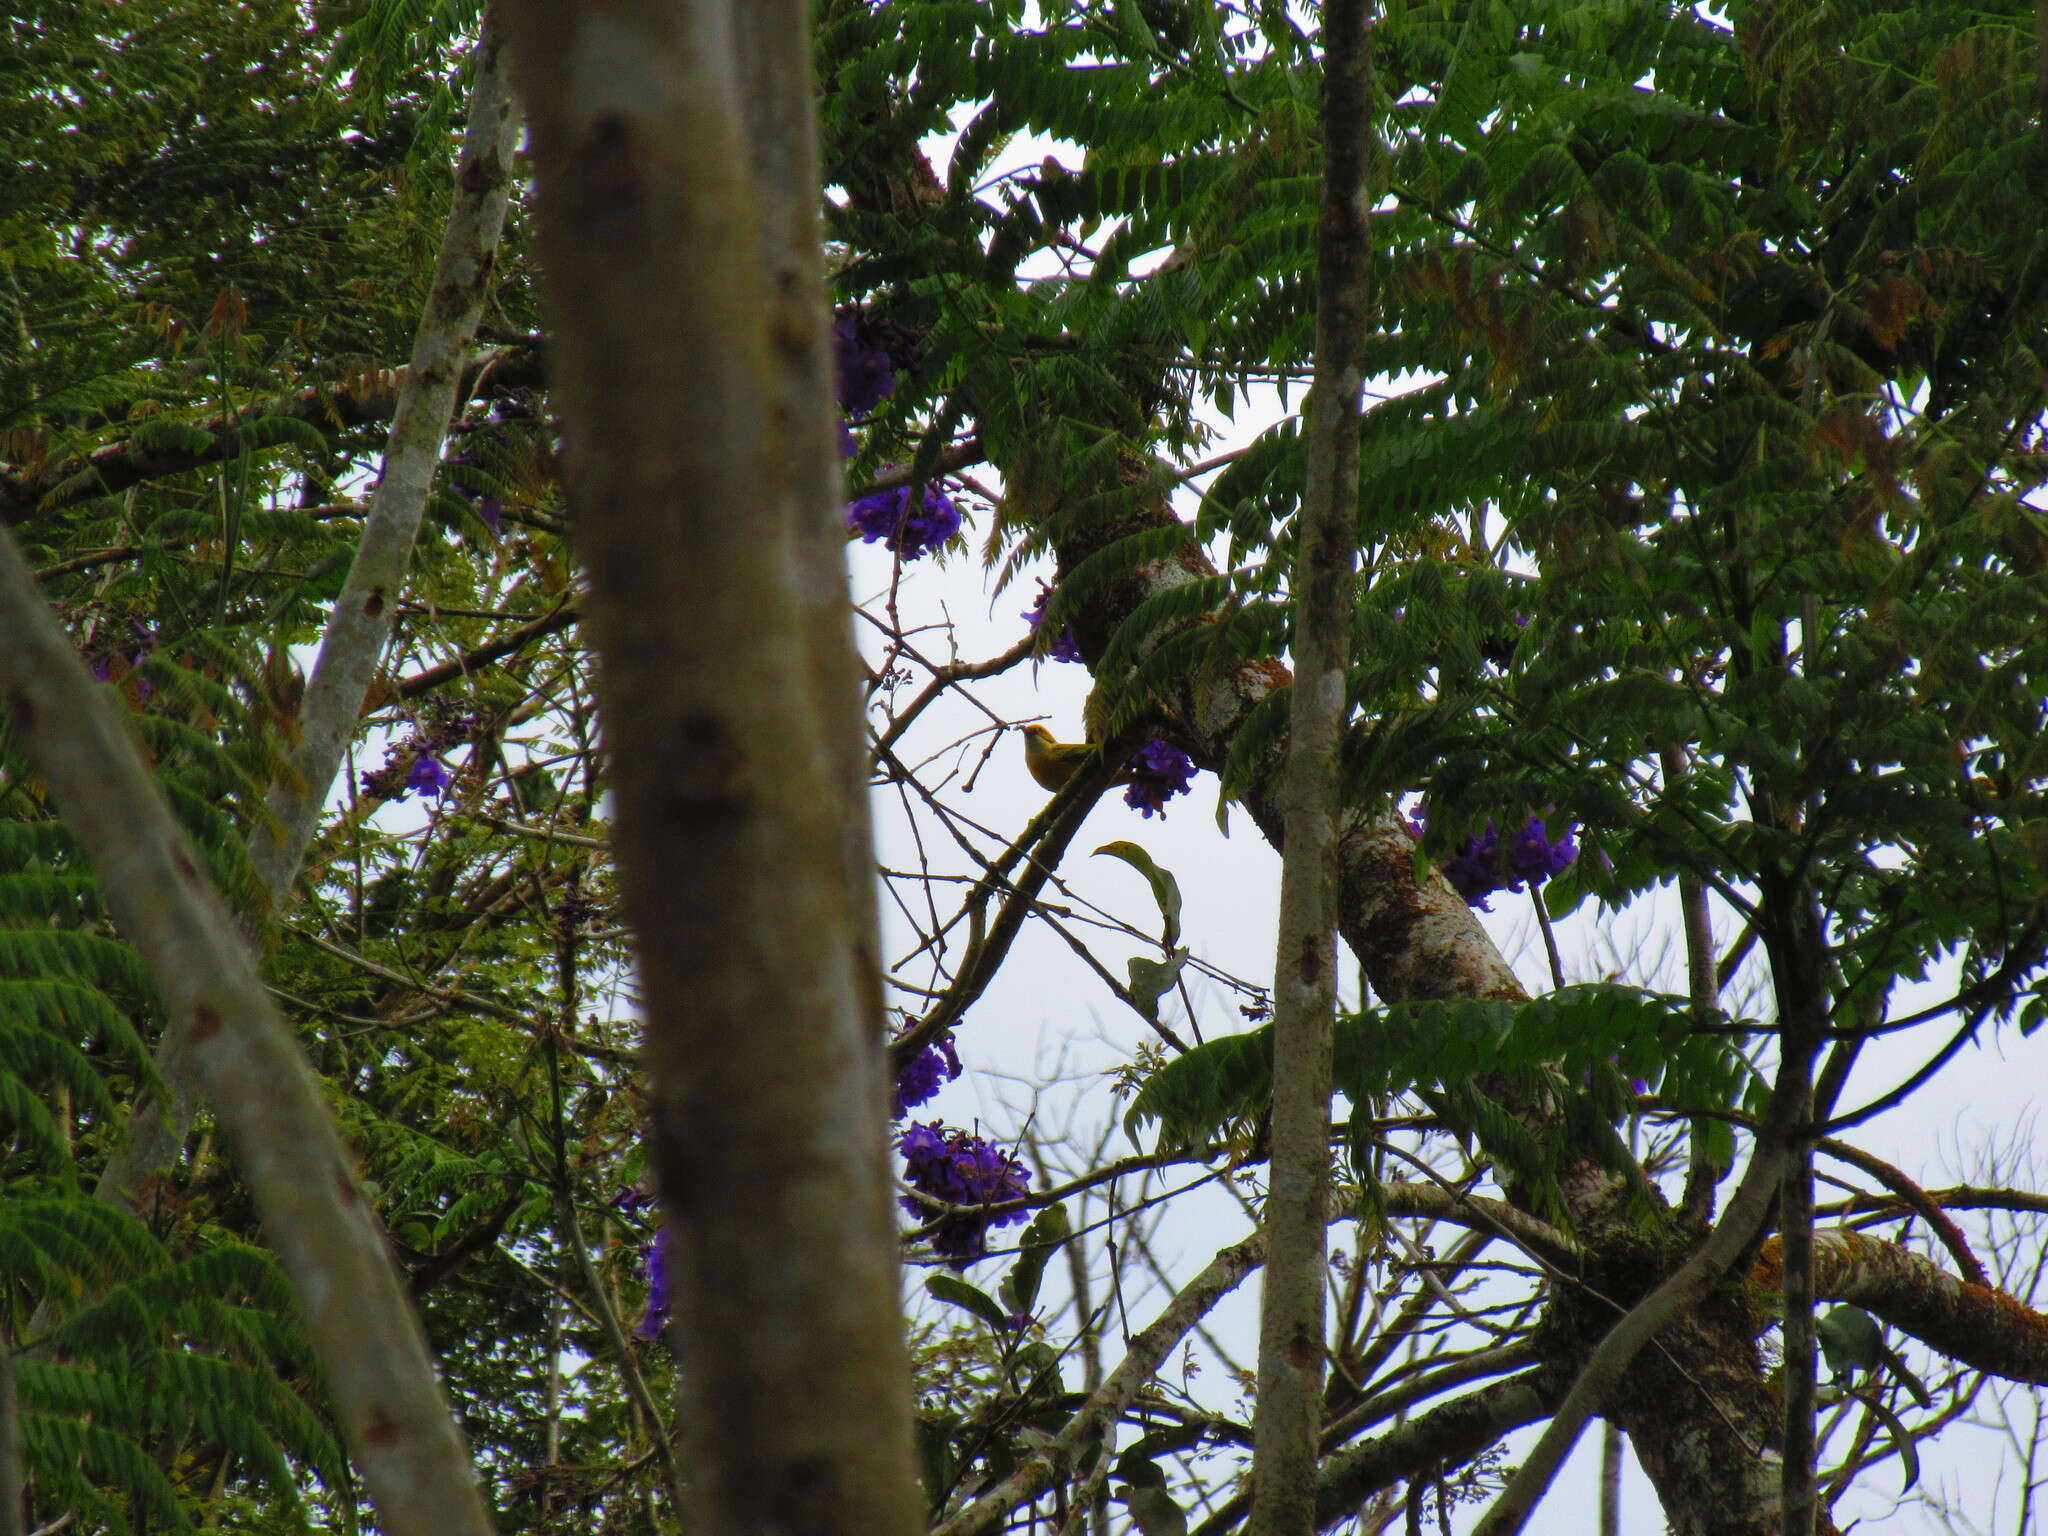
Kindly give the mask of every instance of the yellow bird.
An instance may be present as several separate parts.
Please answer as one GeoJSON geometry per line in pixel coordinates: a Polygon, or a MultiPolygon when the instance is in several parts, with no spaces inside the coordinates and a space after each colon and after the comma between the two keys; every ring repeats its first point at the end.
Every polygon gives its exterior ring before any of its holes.
{"type": "Polygon", "coordinates": [[[1095,743],[1070,744],[1057,741],[1046,726],[1038,723],[1022,727],[1027,768],[1034,780],[1046,790],[1056,792],[1065,786],[1098,749],[1095,743]]]}

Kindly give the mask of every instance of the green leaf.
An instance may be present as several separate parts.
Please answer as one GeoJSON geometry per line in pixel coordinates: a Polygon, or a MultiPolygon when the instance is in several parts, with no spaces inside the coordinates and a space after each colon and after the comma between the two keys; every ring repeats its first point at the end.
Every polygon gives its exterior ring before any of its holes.
{"type": "Polygon", "coordinates": [[[929,1505],[935,1511],[942,1505],[954,1479],[958,1464],[953,1435],[961,1423],[961,1415],[951,1411],[938,1414],[918,1414],[915,1425],[921,1480],[929,1505]]]}
{"type": "Polygon", "coordinates": [[[998,1331],[1007,1331],[1010,1326],[1009,1315],[996,1300],[980,1289],[953,1275],[938,1274],[927,1278],[925,1285],[926,1292],[935,1298],[961,1308],[998,1331]]]}
{"type": "Polygon", "coordinates": [[[1178,884],[1173,874],[1157,865],[1145,849],[1131,841],[1119,840],[1104,845],[1093,851],[1098,856],[1110,856],[1124,861],[1144,875],[1151,887],[1164,920],[1162,946],[1171,952],[1179,942],[1182,899],[1178,884]]]}
{"type": "Polygon", "coordinates": [[[1268,1026],[1213,1040],[1178,1057],[1143,1083],[1125,1116],[1126,1132],[1135,1140],[1147,1124],[1158,1123],[1160,1150],[1185,1150],[1211,1138],[1232,1121],[1262,1111],[1270,1098],[1272,1066],[1272,1029],[1268,1026]]]}
{"type": "MultiPolygon", "coordinates": [[[[1061,1375],[1061,1350],[1045,1340],[1031,1340],[1018,1347],[1013,1358],[1014,1378],[1028,1397],[1041,1400],[1057,1397],[1063,1390],[1061,1375]]],[[[1048,1428],[1056,1428],[1061,1420],[1056,1415],[1048,1420],[1048,1428]]]]}
{"type": "Polygon", "coordinates": [[[1132,997],[1149,1020],[1158,1021],[1158,1000],[1173,988],[1190,953],[1186,948],[1174,949],[1166,960],[1158,961],[1136,956],[1130,958],[1127,962],[1132,997]]]}
{"type": "Polygon", "coordinates": [[[1034,1307],[1046,1264],[1068,1237],[1071,1228],[1063,1205],[1055,1204],[1042,1209],[1026,1229],[1021,1239],[1018,1259],[999,1286],[1000,1295],[1012,1314],[1029,1314],[1034,1307]]]}
{"type": "Polygon", "coordinates": [[[1185,1451],[1201,1443],[1208,1431],[1207,1425],[1197,1422],[1150,1431],[1119,1453],[1112,1474],[1124,1482],[1141,1486],[1164,1486],[1164,1475],[1156,1465],[1156,1458],[1185,1451]]]}
{"type": "Polygon", "coordinates": [[[1898,1416],[1879,1400],[1873,1392],[1859,1390],[1852,1393],[1871,1415],[1882,1423],[1891,1433],[1894,1445],[1899,1452],[1905,1477],[1900,1491],[1902,1495],[1910,1490],[1919,1480],[1920,1470],[1916,1438],[1898,1416]]]}

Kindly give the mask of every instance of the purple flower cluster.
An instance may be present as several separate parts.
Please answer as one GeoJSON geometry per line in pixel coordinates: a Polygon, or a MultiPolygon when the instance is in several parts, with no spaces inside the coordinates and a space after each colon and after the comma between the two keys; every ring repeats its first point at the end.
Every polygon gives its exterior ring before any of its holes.
{"type": "MultiPolygon", "coordinates": [[[[983,1137],[935,1123],[910,1125],[896,1143],[905,1157],[905,1181],[915,1190],[949,1206],[978,1206],[1022,1198],[1029,1190],[1027,1171],[1016,1158],[983,1137]]],[[[963,1270],[986,1254],[987,1231],[1026,1220],[1023,1210],[990,1217],[970,1210],[947,1215],[930,1234],[933,1247],[955,1270],[963,1270]]],[[[900,1204],[913,1218],[930,1215],[921,1200],[904,1196],[900,1204]]]]}
{"type": "Polygon", "coordinates": [[[896,387],[896,364],[879,327],[860,309],[849,306],[836,312],[833,328],[836,385],[840,406],[854,425],[864,420],[896,387]]]}
{"type": "Polygon", "coordinates": [[[422,752],[415,760],[405,780],[405,789],[437,798],[448,788],[452,778],[448,770],[431,752],[422,752]]]}
{"type": "Polygon", "coordinates": [[[425,715],[405,738],[388,746],[382,767],[362,775],[362,793],[371,798],[403,801],[412,791],[438,799],[452,784],[452,774],[441,758],[448,749],[470,741],[479,726],[475,715],[443,706],[425,715]]]}
{"type": "MultiPolygon", "coordinates": [[[[1060,633],[1052,639],[1045,649],[1049,659],[1061,662],[1080,662],[1082,658],[1071,623],[1062,626],[1060,633]]],[[[1019,615],[1026,620],[1034,634],[1038,632],[1045,618],[1045,611],[1053,590],[1050,584],[1041,579],[1037,598],[1033,606],[1019,615]]]]}
{"type": "Polygon", "coordinates": [[[670,1229],[664,1220],[658,1227],[656,1236],[645,1256],[644,1273],[648,1286],[646,1306],[641,1320],[635,1329],[636,1335],[644,1339],[660,1339],[665,1328],[671,1307],[668,1267],[670,1252],[670,1229]]]}
{"type": "Polygon", "coordinates": [[[1154,740],[1130,758],[1126,771],[1135,776],[1126,788],[1124,798],[1128,805],[1139,810],[1147,819],[1156,814],[1164,818],[1166,801],[1189,790],[1197,770],[1189,756],[1163,740],[1154,740]]]}
{"type": "Polygon", "coordinates": [[[387,748],[384,763],[380,768],[361,774],[361,789],[364,796],[372,799],[404,801],[413,791],[438,799],[450,786],[452,777],[431,746],[422,745],[417,734],[387,748]]]}
{"type": "MultiPolygon", "coordinates": [[[[1573,826],[1568,822],[1560,839],[1551,841],[1545,820],[1532,814],[1525,825],[1504,842],[1490,820],[1483,835],[1469,839],[1460,850],[1442,861],[1441,871],[1463,899],[1481,911],[1491,911],[1487,898],[1498,891],[1521,892],[1525,883],[1533,888],[1566,870],[1579,855],[1573,826]]],[[[1411,820],[1408,827],[1419,840],[1424,832],[1423,822],[1411,820]]]]}
{"type": "MultiPolygon", "coordinates": [[[[837,310],[832,327],[836,385],[840,408],[839,445],[842,458],[852,458],[859,449],[853,430],[866,424],[876,407],[896,389],[899,369],[913,362],[914,345],[905,332],[853,305],[837,310]]],[[[852,501],[845,510],[846,527],[868,543],[882,542],[903,560],[913,560],[942,547],[958,533],[962,521],[959,509],[937,484],[927,484],[915,503],[909,486],[880,492],[852,501]]]]}
{"type": "Polygon", "coordinates": [[[962,1069],[954,1044],[952,1033],[949,1029],[905,1066],[898,1075],[892,1089],[891,1119],[901,1120],[910,1109],[926,1103],[946,1085],[960,1076],[962,1069]]]}
{"type": "Polygon", "coordinates": [[[933,485],[924,486],[921,506],[912,510],[910,486],[862,497],[847,506],[846,527],[869,543],[880,541],[904,560],[914,560],[946,544],[959,530],[962,517],[957,507],[933,485]]]}
{"type": "Polygon", "coordinates": [[[636,1214],[655,1203],[656,1197],[652,1192],[635,1185],[626,1185],[617,1190],[608,1202],[611,1207],[628,1214],[636,1214]]]}

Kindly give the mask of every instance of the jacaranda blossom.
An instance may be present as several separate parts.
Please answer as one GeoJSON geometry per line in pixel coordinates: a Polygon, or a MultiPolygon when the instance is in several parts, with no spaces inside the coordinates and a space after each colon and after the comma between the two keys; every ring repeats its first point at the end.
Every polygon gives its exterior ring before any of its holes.
{"type": "Polygon", "coordinates": [[[1156,814],[1164,818],[1166,801],[1190,790],[1197,769],[1185,752],[1162,740],[1155,740],[1132,756],[1126,768],[1136,776],[1125,788],[1125,802],[1148,818],[1156,814]]]}
{"type": "Polygon", "coordinates": [[[659,1339],[662,1335],[672,1306],[667,1271],[669,1255],[669,1227],[663,1222],[646,1254],[644,1271],[648,1286],[646,1306],[641,1320],[634,1330],[638,1336],[647,1339],[659,1339]]]}
{"type": "MultiPolygon", "coordinates": [[[[1080,662],[1082,658],[1072,624],[1065,624],[1047,645],[1046,654],[1051,660],[1063,662],[1080,662]]],[[[1032,607],[1021,614],[1035,635],[1040,629],[1045,617],[1045,610],[1053,591],[1050,584],[1041,579],[1036,601],[1032,607]]]]}
{"type": "Polygon", "coordinates": [[[1560,874],[1576,860],[1578,853],[1574,828],[1570,822],[1565,823],[1562,838],[1555,842],[1550,841],[1546,822],[1532,815],[1526,825],[1510,840],[1507,857],[1508,871],[1518,879],[1536,885],[1560,874]]]}
{"type": "Polygon", "coordinates": [[[858,309],[849,308],[839,311],[833,325],[836,383],[841,409],[857,424],[895,389],[895,361],[872,325],[858,309]]]}
{"type": "Polygon", "coordinates": [[[910,486],[875,493],[852,502],[846,510],[846,527],[869,543],[880,541],[906,561],[914,560],[946,544],[959,530],[962,517],[957,507],[933,485],[925,485],[921,505],[912,510],[910,486]]]}
{"type": "Polygon", "coordinates": [[[421,753],[415,761],[405,780],[405,789],[437,798],[445,792],[452,779],[446,767],[430,753],[421,753]]]}
{"type": "Polygon", "coordinates": [[[891,1119],[902,1119],[910,1109],[926,1103],[947,1084],[960,1076],[962,1069],[949,1029],[907,1064],[898,1075],[893,1086],[891,1119]]]}
{"type": "MultiPolygon", "coordinates": [[[[1441,872],[1468,904],[1482,911],[1491,911],[1487,898],[1501,890],[1518,893],[1527,885],[1538,886],[1574,864],[1579,852],[1572,823],[1565,823],[1562,837],[1552,842],[1545,820],[1534,815],[1504,843],[1490,820],[1483,835],[1469,839],[1463,847],[1440,862],[1441,872]]],[[[1424,831],[1423,821],[1409,820],[1409,829],[1419,840],[1424,831]]]]}
{"type": "MultiPolygon", "coordinates": [[[[1027,1170],[1014,1156],[982,1137],[935,1123],[910,1125],[896,1143],[905,1160],[905,1181],[911,1188],[951,1206],[978,1206],[1019,1199],[1029,1191],[1027,1170]]],[[[929,1235],[933,1248],[955,1269],[963,1270],[987,1254],[986,1237],[988,1230],[1025,1221],[1023,1210],[992,1216],[964,1210],[945,1217],[929,1235]]],[[[902,1208],[913,1217],[927,1217],[932,1213],[915,1197],[902,1197],[902,1208]]]]}

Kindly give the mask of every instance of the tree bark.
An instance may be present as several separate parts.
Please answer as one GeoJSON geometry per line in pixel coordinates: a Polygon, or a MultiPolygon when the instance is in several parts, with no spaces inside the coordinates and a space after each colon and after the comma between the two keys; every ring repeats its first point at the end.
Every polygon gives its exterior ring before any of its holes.
{"type": "MultiPolygon", "coordinates": [[[[534,123],[544,258],[571,498],[591,582],[589,609],[616,803],[616,847],[643,978],[657,1178],[674,1239],[670,1340],[680,1359],[678,1417],[686,1452],[686,1528],[725,1532],[911,1532],[923,1524],[912,1459],[879,1055],[882,1024],[865,903],[849,887],[843,762],[851,713],[836,689],[854,666],[842,637],[827,660],[798,525],[831,515],[823,475],[790,471],[830,430],[816,345],[802,333],[825,318],[802,292],[772,296],[766,275],[785,270],[792,191],[757,189],[732,7],[709,0],[679,6],[523,0],[507,9],[521,86],[534,123]]],[[[783,128],[802,119],[803,80],[769,68],[783,128]]],[[[757,23],[804,29],[795,6],[757,23]]]]}
{"type": "MultiPolygon", "coordinates": [[[[1782,1079],[1764,1132],[1760,1134],[1746,1174],[1709,1238],[1685,1263],[1633,1307],[1606,1333],[1580,1370],[1570,1392],[1517,1473],[1475,1529],[1475,1536],[1517,1536],[1575,1444],[1586,1421],[1622,1391],[1630,1366],[1654,1337],[1697,1309],[1752,1240],[1768,1212],[1787,1158],[1782,1142],[1804,1097],[1787,1091],[1782,1079]]],[[[1654,1440],[1646,1453],[1646,1466],[1655,1481],[1660,1462],[1654,1440]]],[[[1676,1529],[1686,1529],[1682,1516],[1666,1505],[1676,1529]]],[[[1720,1436],[1702,1432],[1701,1442],[1718,1442],[1720,1436]]]]}
{"type": "Polygon", "coordinates": [[[1610,1422],[1603,1426],[1601,1441],[1601,1462],[1599,1478],[1599,1536],[1621,1536],[1621,1510],[1624,1462],[1623,1454],[1624,1436],[1618,1426],[1610,1422]]]}
{"type": "Polygon", "coordinates": [[[1829,1014],[1825,976],[1826,942],[1817,903],[1798,885],[1773,880],[1761,882],[1760,922],[1771,963],[1779,1024],[1780,1090],[1797,1094],[1796,1111],[1788,1128],[1776,1223],[1781,1234],[1782,1364],[1780,1375],[1784,1407],[1781,1451],[1782,1520],[1786,1536],[1813,1536],[1820,1511],[1814,1464],[1817,1448],[1817,1341],[1814,1329],[1812,1122],[1815,1103],[1813,1069],[1825,1037],[1829,1014]]]}
{"type": "MultiPolygon", "coordinates": [[[[1775,1412],[1756,1360],[1753,1323],[1739,1308],[1694,1308],[1673,1326],[1680,1307],[1658,1304],[1665,1331],[1656,1350],[1640,1355],[1641,1338],[1627,1345],[1636,1367],[1607,1379],[1619,1396],[1613,1408],[1675,1529],[1683,1536],[1764,1532],[1777,1515],[1777,1470],[1757,1452],[1776,1436],[1775,1412]]],[[[1470,908],[1438,874],[1416,875],[1413,839],[1397,817],[1347,811],[1339,842],[1339,930],[1377,993],[1388,1000],[1459,997],[1518,1000],[1527,995],[1470,908]]],[[[1285,665],[1257,659],[1154,685],[1172,737],[1208,769],[1220,769],[1244,720],[1263,699],[1291,681],[1285,665]]],[[[1762,1186],[1738,1191],[1721,1224],[1739,1203],[1745,1208],[1701,1268],[1685,1268],[1682,1245],[1663,1269],[1649,1273],[1633,1263],[1602,1292],[1627,1307],[1669,1276],[1687,1296],[1703,1297],[1752,1239],[1775,1193],[1779,1159],[1760,1151],[1751,1159],[1768,1167],[1762,1186]]],[[[1147,598],[1214,572],[1199,550],[1189,545],[1166,557],[1138,565],[1074,618],[1085,654],[1097,655],[1121,619],[1147,598]]],[[[1575,1219],[1595,1218],[1595,1229],[1582,1234],[1588,1265],[1600,1266],[1599,1236],[1635,1231],[1629,1217],[1612,1215],[1614,1185],[1597,1163],[1565,1170],[1563,1193],[1575,1219]]],[[[1063,571],[1122,536],[1174,522],[1171,512],[1155,501],[1118,521],[1077,530],[1058,547],[1063,571]]],[[[1267,756],[1244,789],[1245,804],[1270,842],[1284,843],[1274,754],[1267,756]]],[[[1599,1301],[1599,1323],[1583,1346],[1589,1351],[1613,1324],[1610,1304],[1599,1301]]],[[[1564,1356],[1558,1366],[1567,1369],[1585,1357],[1564,1356]]]]}
{"type": "Polygon", "coordinates": [[[0,1536],[23,1536],[23,1485],[20,1456],[19,1411],[11,1341],[4,1330],[0,1330],[0,1536]]]}
{"type": "MultiPolygon", "coordinates": [[[[760,491],[785,500],[793,539],[795,588],[805,636],[812,694],[820,705],[851,915],[847,933],[857,949],[856,976],[873,990],[860,1003],[871,1019],[884,1018],[869,781],[871,769],[847,564],[834,359],[828,341],[829,306],[823,270],[820,174],[808,7],[799,0],[761,0],[734,6],[735,40],[748,147],[760,211],[762,280],[774,367],[772,409],[789,449],[777,459],[778,477],[760,491]]],[[[863,1058],[886,1079],[885,1057],[863,1058]]]]}
{"type": "MultiPolygon", "coordinates": [[[[294,881],[389,637],[413,547],[485,301],[508,204],[517,121],[495,26],[487,13],[478,49],[468,117],[454,175],[454,196],[410,362],[398,394],[383,468],[349,576],[329,620],[298,716],[301,741],[292,761],[294,780],[274,786],[267,806],[273,823],[255,829],[250,838],[252,863],[272,908],[282,905],[294,881]]],[[[170,1096],[146,1101],[131,1118],[127,1138],[106,1164],[95,1190],[99,1198],[133,1207],[153,1178],[175,1161],[191,1122],[197,1089],[189,1041],[174,1020],[157,1048],[156,1065],[170,1096]]]]}
{"type": "MultiPolygon", "coordinates": [[[[1856,1304],[1959,1364],[2011,1380],[2048,1386],[2048,1315],[2025,1305],[2007,1293],[1954,1277],[1930,1260],[1898,1244],[1845,1228],[1816,1231],[1813,1244],[1814,1294],[1819,1299],[1856,1304]]],[[[1750,1284],[1768,1298],[1780,1285],[1781,1243],[1775,1238],[1765,1242],[1750,1275],[1750,1284]]]]}
{"type": "MultiPolygon", "coordinates": [[[[326,430],[350,428],[390,420],[412,377],[406,367],[372,370],[339,383],[327,382],[197,420],[194,425],[214,438],[203,447],[145,447],[132,440],[115,441],[89,453],[0,476],[0,524],[16,526],[37,514],[120,493],[143,483],[235,460],[244,450],[237,437],[240,429],[271,418],[307,422],[326,430]]],[[[463,359],[457,387],[458,398],[468,400],[487,376],[494,387],[531,387],[546,383],[545,359],[536,340],[482,348],[463,359]]]]}
{"type": "Polygon", "coordinates": [[[311,1071],[256,975],[239,930],[202,874],[198,859],[137,753],[131,732],[92,680],[55,616],[39,597],[11,537],[0,533],[0,696],[25,755],[48,784],[87,856],[119,928],[140,954],[158,988],[170,1028],[185,1040],[199,1081],[231,1136],[269,1240],[292,1279],[351,1451],[386,1531],[396,1536],[487,1536],[491,1523],[416,1321],[408,1307],[375,1210],[364,1197],[311,1071]]]}
{"type": "MultiPolygon", "coordinates": [[[[1719,989],[1709,895],[1705,883],[1695,874],[1681,870],[1677,881],[1685,946],[1688,996],[1699,1018],[1709,1019],[1718,1005],[1719,989]]],[[[1716,1183],[1727,1170],[1717,1167],[1708,1150],[1704,1127],[1695,1122],[1688,1135],[1688,1170],[1680,1207],[1684,1220],[1702,1225],[1711,1219],[1716,1183]]],[[[1660,759],[1667,790],[1685,775],[1688,765],[1685,750],[1676,746],[1662,749],[1660,759]]]]}
{"type": "Polygon", "coordinates": [[[1317,1528],[1328,1531],[1350,1518],[1368,1497],[1397,1479],[1428,1467],[1465,1462],[1514,1430],[1543,1418],[1555,1409],[1560,1394],[1555,1373],[1540,1368],[1497,1382],[1431,1409],[1380,1436],[1328,1458],[1317,1478],[1317,1528]]]}
{"type": "Polygon", "coordinates": [[[1250,1528],[1254,1536],[1305,1536],[1312,1531],[1324,1381],[1332,1044],[1337,985],[1335,945],[1337,838],[1340,822],[1339,750],[1346,715],[1357,551],[1356,512],[1361,403],[1370,301],[1370,255],[1367,226],[1372,101],[1366,0],[1333,0],[1324,10],[1323,184],[1319,224],[1316,377],[1309,409],[1308,461],[1293,577],[1295,682],[1284,776],[1285,834],[1274,979],[1274,1085],[1269,1193],[1264,1207],[1269,1256],[1263,1282],[1250,1528]]]}
{"type": "Polygon", "coordinates": [[[252,854],[265,889],[280,900],[294,879],[349,741],[355,733],[376,667],[390,636],[428,494],[455,406],[465,361],[484,307],[509,200],[512,158],[518,126],[496,20],[486,7],[478,48],[467,123],[455,171],[455,192],[404,386],[399,395],[380,476],[350,571],[329,620],[298,716],[302,740],[293,764],[301,782],[279,786],[270,799],[275,829],[252,839],[252,854]]]}

